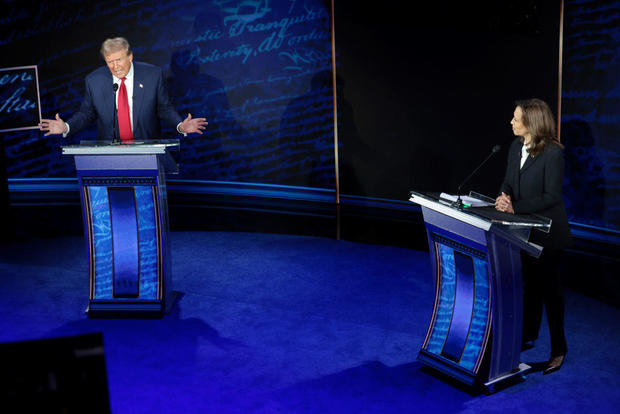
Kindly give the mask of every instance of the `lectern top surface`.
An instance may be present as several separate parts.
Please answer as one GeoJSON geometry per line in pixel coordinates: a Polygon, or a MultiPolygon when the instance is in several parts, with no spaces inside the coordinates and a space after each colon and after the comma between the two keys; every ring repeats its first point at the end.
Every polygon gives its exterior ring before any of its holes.
{"type": "Polygon", "coordinates": [[[163,154],[171,150],[177,150],[180,146],[180,140],[159,140],[137,141],[130,143],[117,143],[110,141],[104,141],[87,140],[81,141],[79,145],[62,146],[63,154],[68,155],[90,155],[113,154],[119,155],[146,154],[163,154]]]}
{"type": "MultiPolygon", "coordinates": [[[[510,227],[535,228],[547,232],[549,231],[551,224],[551,220],[541,216],[528,214],[526,215],[518,215],[497,211],[492,207],[481,207],[457,208],[449,201],[441,199],[439,193],[423,192],[419,192],[411,191],[411,196],[410,200],[426,207],[455,217],[481,228],[487,227],[476,224],[481,220],[489,224],[498,224],[510,227]]],[[[476,196],[476,193],[471,192],[470,196],[476,196]]]]}

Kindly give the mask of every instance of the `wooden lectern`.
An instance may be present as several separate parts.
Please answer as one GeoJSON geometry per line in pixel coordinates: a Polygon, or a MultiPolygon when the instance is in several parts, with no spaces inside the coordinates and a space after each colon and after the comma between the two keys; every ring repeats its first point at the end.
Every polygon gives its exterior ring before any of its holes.
{"type": "Polygon", "coordinates": [[[165,172],[177,172],[177,167],[169,152],[179,148],[179,140],[170,140],[116,145],[109,142],[86,141],[78,145],[62,147],[63,153],[74,157],[81,195],[83,218],[88,251],[90,284],[88,313],[89,317],[161,317],[172,298],[169,252],[167,207],[165,172]]]}
{"type": "Polygon", "coordinates": [[[522,331],[522,303],[521,250],[538,258],[543,247],[528,243],[529,231],[550,231],[550,220],[534,215],[522,216],[499,212],[492,207],[479,207],[457,208],[452,202],[442,200],[438,194],[412,192],[410,201],[421,205],[427,233],[435,281],[435,300],[428,330],[418,358],[422,362],[468,385],[481,384],[493,393],[496,383],[523,375],[531,367],[520,362],[522,331]]]}

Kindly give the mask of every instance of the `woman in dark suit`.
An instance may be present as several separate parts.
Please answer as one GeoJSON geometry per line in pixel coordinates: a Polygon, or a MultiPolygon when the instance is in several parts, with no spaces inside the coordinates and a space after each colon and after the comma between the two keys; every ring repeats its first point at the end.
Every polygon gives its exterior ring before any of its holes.
{"type": "Polygon", "coordinates": [[[511,123],[514,134],[519,138],[514,140],[510,148],[505,178],[495,204],[497,210],[512,213],[534,213],[550,218],[552,222],[550,233],[533,230],[530,236],[530,241],[544,247],[543,252],[538,260],[523,253],[522,258],[524,289],[524,304],[523,349],[529,349],[537,339],[542,317],[543,303],[546,310],[551,340],[551,356],[542,373],[547,374],[561,369],[567,350],[564,328],[564,294],[558,270],[561,251],[571,243],[568,221],[562,197],[562,187],[564,176],[564,166],[563,147],[556,136],[554,118],[548,105],[538,98],[517,102],[511,123]]]}

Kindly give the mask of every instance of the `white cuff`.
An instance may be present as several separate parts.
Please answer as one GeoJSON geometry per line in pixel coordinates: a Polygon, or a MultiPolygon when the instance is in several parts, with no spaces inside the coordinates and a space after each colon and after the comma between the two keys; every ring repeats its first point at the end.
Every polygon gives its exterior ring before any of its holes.
{"type": "Polygon", "coordinates": [[[70,127],[68,123],[65,122],[66,128],[66,133],[65,131],[62,135],[63,138],[66,138],[70,131],[70,127]]]}
{"type": "Polygon", "coordinates": [[[181,121],[177,126],[177,128],[176,128],[178,133],[182,134],[183,136],[187,136],[187,133],[181,131],[180,127],[182,123],[181,121]]]}

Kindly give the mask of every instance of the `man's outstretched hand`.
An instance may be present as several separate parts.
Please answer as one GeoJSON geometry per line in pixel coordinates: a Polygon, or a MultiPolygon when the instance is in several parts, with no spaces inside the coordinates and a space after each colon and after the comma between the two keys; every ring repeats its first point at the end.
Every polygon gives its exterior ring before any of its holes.
{"type": "Polygon", "coordinates": [[[208,123],[205,118],[192,118],[191,114],[188,114],[187,118],[181,123],[180,127],[180,131],[187,134],[191,133],[195,133],[202,134],[202,132],[206,127],[208,123]]]}
{"type": "Polygon", "coordinates": [[[67,126],[64,121],[60,118],[58,112],[55,116],[55,119],[42,119],[38,126],[41,131],[46,131],[45,136],[53,134],[64,134],[67,130],[67,126]]]}

